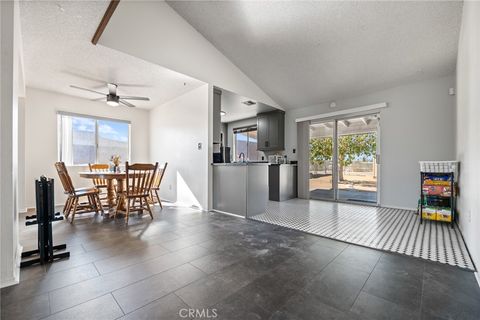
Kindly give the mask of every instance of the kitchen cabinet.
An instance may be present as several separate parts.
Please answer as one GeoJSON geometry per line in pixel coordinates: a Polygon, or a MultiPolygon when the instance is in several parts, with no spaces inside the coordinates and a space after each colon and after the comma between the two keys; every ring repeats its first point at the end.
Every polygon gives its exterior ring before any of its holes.
{"type": "Polygon", "coordinates": [[[268,163],[245,163],[221,163],[213,164],[213,208],[215,211],[224,212],[248,218],[254,215],[265,213],[268,204],[269,194],[268,180],[269,168],[268,163]]]}
{"type": "Polygon", "coordinates": [[[271,164],[269,167],[269,200],[274,201],[283,201],[297,197],[297,164],[271,164]]]}
{"type": "Polygon", "coordinates": [[[260,151],[279,151],[284,150],[284,141],[285,113],[281,110],[257,114],[257,149],[260,151]]]}
{"type": "Polygon", "coordinates": [[[217,148],[218,147],[220,147],[220,142],[221,125],[221,116],[220,114],[221,110],[221,106],[222,92],[219,88],[214,88],[213,91],[213,140],[214,144],[218,144],[217,148]]]}

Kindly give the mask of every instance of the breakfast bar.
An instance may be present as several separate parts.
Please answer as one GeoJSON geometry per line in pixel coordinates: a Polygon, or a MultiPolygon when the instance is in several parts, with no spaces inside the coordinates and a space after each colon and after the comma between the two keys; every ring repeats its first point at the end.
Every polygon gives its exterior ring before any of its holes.
{"type": "Polygon", "coordinates": [[[213,168],[213,210],[221,212],[228,213],[244,217],[249,217],[257,214],[264,213],[267,207],[269,195],[268,178],[268,172],[269,164],[262,162],[238,162],[236,163],[216,163],[212,164],[213,168]]]}

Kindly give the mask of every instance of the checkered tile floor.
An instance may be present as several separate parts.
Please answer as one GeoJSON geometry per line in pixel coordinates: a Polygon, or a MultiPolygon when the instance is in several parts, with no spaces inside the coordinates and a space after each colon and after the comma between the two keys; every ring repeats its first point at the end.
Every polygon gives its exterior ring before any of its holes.
{"type": "Polygon", "coordinates": [[[287,201],[281,202],[270,202],[266,213],[250,217],[251,219],[298,230],[317,235],[377,249],[399,253],[451,265],[470,270],[476,270],[457,226],[453,229],[445,223],[425,221],[422,225],[414,211],[366,206],[320,201],[312,201],[297,199],[287,201]]]}

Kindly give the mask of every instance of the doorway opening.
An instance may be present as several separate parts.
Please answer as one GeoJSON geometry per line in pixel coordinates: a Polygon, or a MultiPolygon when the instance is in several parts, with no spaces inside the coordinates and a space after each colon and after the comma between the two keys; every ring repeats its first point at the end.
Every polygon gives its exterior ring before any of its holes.
{"type": "Polygon", "coordinates": [[[310,123],[309,153],[309,190],[311,199],[378,204],[379,146],[379,114],[368,115],[310,123]]]}

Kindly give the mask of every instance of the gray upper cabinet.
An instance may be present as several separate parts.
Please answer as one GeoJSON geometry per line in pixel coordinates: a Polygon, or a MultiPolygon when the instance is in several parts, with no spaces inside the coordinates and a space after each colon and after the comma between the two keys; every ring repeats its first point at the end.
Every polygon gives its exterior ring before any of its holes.
{"type": "Polygon", "coordinates": [[[220,116],[221,108],[221,98],[222,92],[219,88],[214,88],[213,91],[213,142],[216,143],[220,143],[221,123],[221,114],[220,116]]]}
{"type": "Polygon", "coordinates": [[[281,110],[257,114],[257,149],[261,151],[279,151],[284,150],[284,131],[285,113],[281,110]]]}

